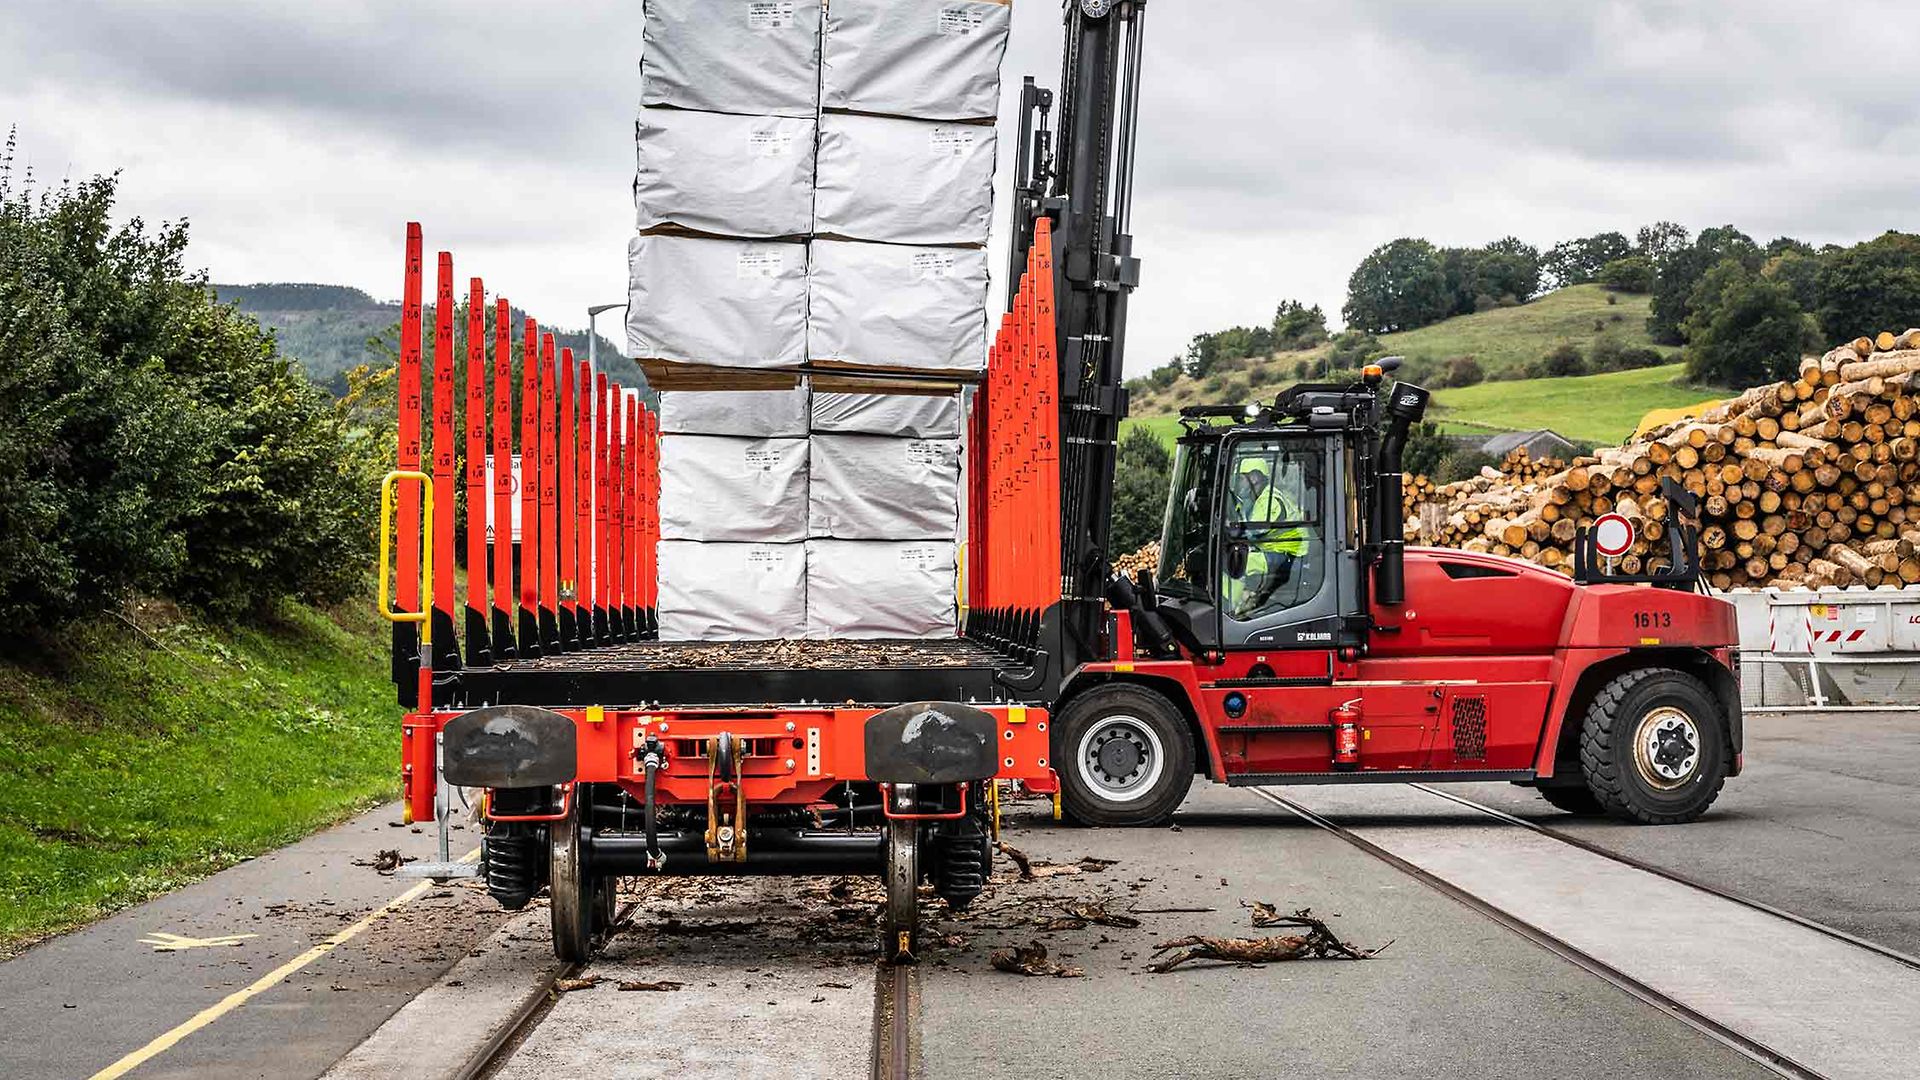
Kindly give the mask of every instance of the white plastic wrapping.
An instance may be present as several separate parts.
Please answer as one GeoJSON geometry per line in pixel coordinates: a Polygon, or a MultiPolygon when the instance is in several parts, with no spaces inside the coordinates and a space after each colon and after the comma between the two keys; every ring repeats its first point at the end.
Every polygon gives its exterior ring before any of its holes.
{"type": "Polygon", "coordinates": [[[716,436],[670,435],[661,438],[659,513],[661,537],[674,540],[774,543],[801,541],[808,536],[809,514],[808,439],[753,439],[716,436]]]}
{"type": "Polygon", "coordinates": [[[811,400],[812,431],[823,433],[884,435],[906,438],[933,439],[959,438],[961,410],[958,395],[877,394],[815,391],[811,400]]]}
{"type": "Polygon", "coordinates": [[[709,234],[748,238],[799,236],[811,230],[816,124],[812,118],[745,116],[677,109],[643,109],[636,123],[637,171],[634,191],[639,229],[647,230],[669,225],[709,234]]]}
{"type": "Polygon", "coordinates": [[[807,353],[811,360],[867,369],[902,369],[949,372],[982,370],[986,364],[988,268],[985,250],[878,244],[820,240],[810,246],[807,353]]]}
{"type": "Polygon", "coordinates": [[[806,553],[804,544],[751,544],[662,541],[657,548],[659,583],[658,613],[661,639],[685,641],[782,640],[803,637],[807,628],[806,553]]]}
{"type": "Polygon", "coordinates": [[[957,535],[962,448],[958,440],[920,440],[868,435],[814,435],[809,468],[809,536],[850,540],[951,540],[957,535]]]}
{"type": "Polygon", "coordinates": [[[996,143],[994,127],[859,115],[829,114],[821,116],[814,227],[817,234],[849,239],[904,244],[986,244],[991,223],[996,143]]]}
{"type": "Polygon", "coordinates": [[[627,324],[630,357],[709,365],[760,368],[799,366],[806,354],[806,246],[801,244],[645,235],[630,242],[630,301],[627,324]]]}
{"type": "Polygon", "coordinates": [[[951,542],[891,542],[816,540],[807,542],[807,637],[814,639],[920,639],[953,637],[957,631],[957,579],[955,545],[951,542]]]}
{"type": "Polygon", "coordinates": [[[821,0],[646,0],[644,7],[644,51],[641,64],[643,104],[746,114],[813,116],[818,98],[821,0]]]}
{"type": "Polygon", "coordinates": [[[755,438],[806,437],[809,427],[809,395],[805,385],[797,384],[792,388],[780,390],[704,391],[663,391],[660,395],[659,417],[660,431],[665,434],[742,436],[755,438]]]}
{"type": "Polygon", "coordinates": [[[974,119],[996,117],[1002,63],[1012,22],[1008,0],[833,0],[829,8],[823,54],[823,107],[928,119],[974,119]]]}

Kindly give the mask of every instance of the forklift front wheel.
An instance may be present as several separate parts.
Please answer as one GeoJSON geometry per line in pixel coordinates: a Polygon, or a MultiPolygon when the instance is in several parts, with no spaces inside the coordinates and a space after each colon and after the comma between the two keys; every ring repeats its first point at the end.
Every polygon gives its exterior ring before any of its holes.
{"type": "Polygon", "coordinates": [[[1111,683],[1076,697],[1066,707],[1056,728],[1055,760],[1066,765],[1060,769],[1063,811],[1073,823],[1094,826],[1152,826],[1166,823],[1185,798],[1194,777],[1194,745],[1185,720],[1164,696],[1139,686],[1111,683]]]}

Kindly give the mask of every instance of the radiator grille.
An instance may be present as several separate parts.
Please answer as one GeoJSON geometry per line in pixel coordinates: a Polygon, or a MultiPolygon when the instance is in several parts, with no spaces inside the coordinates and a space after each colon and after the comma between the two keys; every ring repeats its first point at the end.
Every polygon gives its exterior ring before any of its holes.
{"type": "Polygon", "coordinates": [[[1456,760],[1467,761],[1486,760],[1486,702],[1484,696],[1464,696],[1452,698],[1452,723],[1454,755],[1456,760]]]}

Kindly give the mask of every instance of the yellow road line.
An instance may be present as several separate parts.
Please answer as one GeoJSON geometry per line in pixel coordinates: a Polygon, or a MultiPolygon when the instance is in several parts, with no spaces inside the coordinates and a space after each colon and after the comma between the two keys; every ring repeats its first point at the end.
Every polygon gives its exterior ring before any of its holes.
{"type": "MultiPolygon", "coordinates": [[[[189,1035],[205,1027],[252,998],[275,986],[297,971],[309,965],[360,934],[385,915],[406,905],[439,885],[430,880],[425,880],[408,889],[361,919],[276,968],[249,985],[228,995],[172,1029],[93,1075],[92,1080],[111,1080],[124,1076],[142,1064],[171,1048],[189,1035]]],[[[479,856],[477,847],[457,861],[470,862],[479,856]]]]}

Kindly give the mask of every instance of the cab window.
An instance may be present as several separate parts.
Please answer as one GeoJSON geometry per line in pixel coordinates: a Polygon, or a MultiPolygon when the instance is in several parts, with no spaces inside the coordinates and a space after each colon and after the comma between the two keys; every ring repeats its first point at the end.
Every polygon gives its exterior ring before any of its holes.
{"type": "Polygon", "coordinates": [[[1178,445],[1163,529],[1156,579],[1169,594],[1195,599],[1207,595],[1213,555],[1213,520],[1219,443],[1213,441],[1178,445]]]}
{"type": "Polygon", "coordinates": [[[1223,528],[1227,557],[1221,560],[1221,597],[1226,616],[1238,622],[1254,622],[1318,597],[1326,570],[1324,523],[1324,461],[1318,444],[1294,445],[1276,442],[1243,442],[1236,447],[1228,466],[1223,528]]]}

